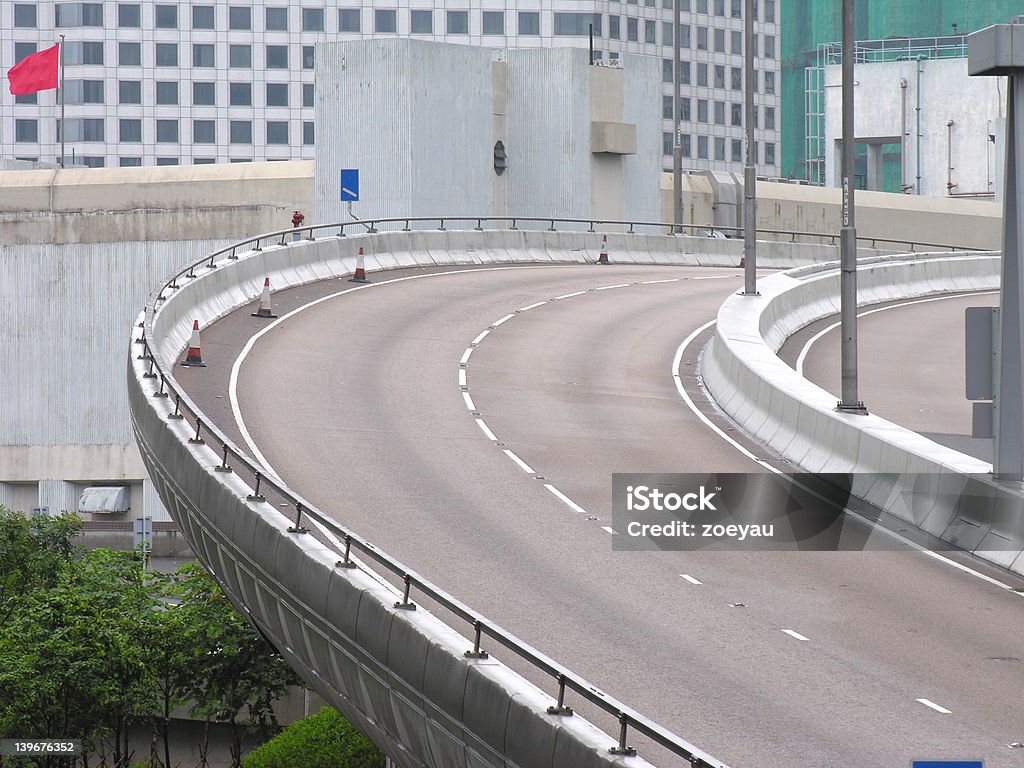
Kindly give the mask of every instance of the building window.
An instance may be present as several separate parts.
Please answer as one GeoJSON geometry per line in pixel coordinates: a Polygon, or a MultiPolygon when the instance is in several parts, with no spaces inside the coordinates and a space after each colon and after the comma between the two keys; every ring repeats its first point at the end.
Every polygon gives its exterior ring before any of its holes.
{"type": "Polygon", "coordinates": [[[680,120],[687,121],[691,120],[691,99],[687,97],[680,98],[680,120]]]}
{"type": "Polygon", "coordinates": [[[174,5],[155,5],[155,27],[158,29],[178,29],[178,7],[174,5]]]}
{"type": "Polygon", "coordinates": [[[118,62],[119,66],[141,66],[141,43],[123,43],[118,43],[118,62]]]}
{"type": "Polygon", "coordinates": [[[266,140],[268,145],[272,144],[277,145],[287,145],[289,136],[288,127],[289,125],[287,121],[267,121],[266,126],[266,140]]]}
{"type": "MultiPolygon", "coordinates": [[[[67,119],[66,124],[66,133],[64,137],[65,141],[76,142],[104,142],[104,120],[100,118],[79,118],[77,119],[67,119]]],[[[60,137],[61,120],[56,120],[57,128],[56,137],[60,137]]]]}
{"type": "Polygon", "coordinates": [[[55,7],[55,27],[103,27],[103,7],[101,3],[57,3],[55,7]]]}
{"type": "Polygon", "coordinates": [[[714,51],[724,53],[726,52],[726,44],[725,29],[714,29],[714,51]]]}
{"type": "Polygon", "coordinates": [[[305,69],[313,69],[315,64],[314,46],[302,46],[302,67],[305,69]]]}
{"type": "Polygon", "coordinates": [[[730,72],[731,82],[730,80],[731,89],[737,91],[742,90],[742,76],[743,70],[738,67],[731,67],[730,72]]]}
{"type": "Polygon", "coordinates": [[[673,26],[671,22],[662,22],[662,45],[670,46],[673,45],[673,26]]]}
{"type": "Polygon", "coordinates": [[[193,157],[193,165],[208,164],[215,164],[215,158],[205,158],[193,157]]]}
{"type": "Polygon", "coordinates": [[[33,28],[37,27],[37,10],[35,5],[20,3],[15,3],[14,8],[14,27],[33,28]]]}
{"type": "Polygon", "coordinates": [[[252,106],[252,87],[251,83],[229,83],[229,104],[232,106],[252,106]]]}
{"type": "Polygon", "coordinates": [[[718,125],[725,125],[725,102],[721,101],[714,101],[714,122],[718,125]]]}
{"type": "Polygon", "coordinates": [[[397,15],[395,10],[387,9],[378,9],[374,11],[375,32],[382,34],[394,34],[397,30],[397,15]]]}
{"type": "Polygon", "coordinates": [[[688,134],[681,134],[681,153],[682,157],[691,158],[691,136],[688,134]]]}
{"type": "Polygon", "coordinates": [[[193,67],[215,67],[215,48],[214,44],[193,44],[193,67]]]}
{"type": "Polygon", "coordinates": [[[715,65],[714,70],[714,87],[716,88],[725,89],[725,65],[715,65]]]}
{"type": "Polygon", "coordinates": [[[621,17],[617,15],[609,15],[608,19],[609,23],[608,35],[609,39],[616,40],[620,40],[620,31],[621,17]]]}
{"type": "Polygon", "coordinates": [[[764,164],[767,166],[773,166],[776,164],[775,153],[775,143],[771,142],[764,142],[764,164]]]}
{"type": "Polygon", "coordinates": [[[446,28],[448,34],[468,34],[468,11],[446,11],[446,28]]]}
{"type": "Polygon", "coordinates": [[[627,41],[638,42],[638,20],[635,18],[627,17],[627,41]]]}
{"type": "Polygon", "coordinates": [[[645,20],[645,44],[656,44],[656,22],[651,20],[645,20]]]}
{"type": "Polygon", "coordinates": [[[697,42],[696,46],[697,50],[708,50],[708,27],[698,26],[697,29],[697,42]]]}
{"type": "Polygon", "coordinates": [[[673,83],[674,79],[673,70],[673,61],[668,59],[663,59],[662,64],[663,64],[662,81],[665,83],[673,83]]]}
{"type": "Polygon", "coordinates": [[[302,86],[302,107],[314,107],[314,84],[310,83],[304,83],[302,86]]]}
{"type": "Polygon", "coordinates": [[[674,144],[673,141],[673,133],[669,132],[663,132],[662,136],[663,140],[663,155],[669,156],[673,155],[674,144]]]}
{"type": "Polygon", "coordinates": [[[764,58],[771,59],[775,59],[775,36],[765,35],[763,43],[764,58]]]}
{"type": "Polygon", "coordinates": [[[361,31],[361,10],[357,8],[355,9],[339,9],[339,31],[344,32],[353,32],[357,33],[361,31]]]}
{"type": "Polygon", "coordinates": [[[590,34],[591,24],[593,27],[593,34],[597,37],[602,36],[602,18],[601,14],[554,12],[554,35],[561,36],[585,36],[590,34]]]}
{"type": "Polygon", "coordinates": [[[738,139],[733,139],[731,142],[731,160],[734,162],[740,162],[743,160],[742,145],[742,141],[738,139]]]}
{"type": "Polygon", "coordinates": [[[764,93],[772,95],[775,94],[775,71],[764,71],[764,93]]]}
{"type": "Polygon", "coordinates": [[[708,65],[704,63],[697,63],[697,85],[705,88],[708,84],[708,65]]]}
{"type": "Polygon", "coordinates": [[[216,121],[212,120],[193,120],[193,143],[198,144],[212,144],[216,143],[216,121]]]}
{"type": "Polygon", "coordinates": [[[266,67],[269,69],[288,69],[288,45],[266,45],[266,67]]]}
{"type": "Polygon", "coordinates": [[[310,121],[303,121],[303,145],[314,145],[314,122],[310,121]]]}
{"type": "Polygon", "coordinates": [[[731,37],[731,53],[735,55],[743,55],[742,44],[742,33],[739,31],[733,31],[730,33],[731,37]]]}
{"type": "Polygon", "coordinates": [[[67,104],[104,104],[104,82],[100,80],[70,80],[65,82],[65,92],[64,97],[67,104]]]}
{"type": "Polygon", "coordinates": [[[192,82],[192,102],[194,106],[211,106],[215,105],[215,94],[216,90],[215,83],[211,82],[192,82]]]}
{"type": "Polygon", "coordinates": [[[726,142],[725,138],[721,137],[716,137],[714,143],[714,159],[717,161],[725,161],[726,142]]]}
{"type": "Polygon", "coordinates": [[[767,130],[775,130],[776,126],[775,121],[775,107],[765,107],[764,124],[764,128],[767,130]]]}
{"type": "Polygon", "coordinates": [[[142,123],[141,119],[119,119],[119,141],[123,143],[126,142],[142,142],[142,123]]]}
{"type": "Polygon", "coordinates": [[[764,6],[765,10],[764,15],[764,21],[767,23],[774,23],[776,18],[775,13],[775,0],[765,0],[764,6]]]}
{"type": "Polygon", "coordinates": [[[252,144],[252,125],[251,121],[239,120],[232,120],[229,125],[230,143],[235,144],[252,144]]]}
{"type": "Polygon", "coordinates": [[[119,167],[142,167],[142,158],[137,156],[133,157],[119,157],[119,167]]]}
{"type": "Polygon", "coordinates": [[[141,81],[122,81],[119,81],[119,104],[141,104],[141,81]]]}
{"type": "Polygon", "coordinates": [[[725,0],[714,0],[714,5],[715,15],[720,16],[725,16],[725,0]]]}
{"type": "Polygon", "coordinates": [[[34,143],[38,142],[38,120],[34,119],[15,119],[15,142],[25,142],[34,143]]]}
{"type": "Polygon", "coordinates": [[[705,99],[698,99],[697,104],[697,121],[701,123],[708,123],[708,101],[705,99]]]}
{"type": "Polygon", "coordinates": [[[737,127],[742,127],[743,123],[743,106],[739,103],[731,103],[731,125],[737,127]]]}
{"type": "Polygon", "coordinates": [[[708,159],[708,137],[703,135],[697,135],[697,157],[700,159],[708,159]]]}
{"type": "Polygon", "coordinates": [[[230,6],[228,12],[229,30],[252,30],[252,15],[250,6],[230,6]]]}
{"type": "Polygon", "coordinates": [[[266,83],[266,106],[270,107],[279,106],[288,106],[288,84],[284,83],[266,83]]]}
{"type": "Polygon", "coordinates": [[[742,18],[742,0],[731,0],[731,16],[734,18],[742,18]]]}
{"type": "Polygon", "coordinates": [[[178,143],[179,139],[178,122],[176,119],[158,119],[156,122],[156,141],[159,143],[178,143]]]}
{"type": "Polygon", "coordinates": [[[520,11],[518,14],[518,34],[521,36],[536,36],[540,35],[540,16],[539,12],[529,11],[520,11]]]}
{"type": "Polygon", "coordinates": [[[252,62],[251,45],[229,45],[229,67],[234,68],[251,68],[252,62]]]}
{"type": "Polygon", "coordinates": [[[215,21],[214,6],[203,5],[201,6],[193,6],[192,11],[192,29],[215,29],[215,21]]]}
{"type": "Polygon", "coordinates": [[[482,14],[482,33],[485,35],[505,35],[505,14],[501,11],[484,11],[482,14]]]}
{"type": "Polygon", "coordinates": [[[67,42],[63,45],[64,63],[70,65],[104,65],[104,44],[100,42],[91,42],[73,41],[67,42]]]}
{"type": "Polygon", "coordinates": [[[156,105],[177,105],[179,101],[178,81],[169,81],[159,82],[156,83],[156,105]]]}
{"type": "Polygon", "coordinates": [[[265,29],[268,31],[286,31],[288,28],[288,7],[267,7],[265,10],[265,29]]]}
{"type": "MultiPolygon", "coordinates": [[[[324,31],[324,11],[320,8],[302,8],[302,27],[303,31],[324,31]]],[[[251,139],[246,143],[251,143],[251,139]]]]}
{"type": "Polygon", "coordinates": [[[673,117],[674,101],[672,95],[663,95],[662,114],[663,119],[672,121],[673,117]]]}
{"type": "Polygon", "coordinates": [[[180,164],[179,158],[159,157],[156,160],[156,166],[176,166],[180,164]]]}
{"type": "Polygon", "coordinates": [[[139,4],[129,3],[119,3],[117,9],[118,27],[125,28],[141,28],[141,13],[139,4]]]}
{"type": "Polygon", "coordinates": [[[155,59],[156,66],[178,66],[178,45],[175,43],[157,43],[155,47],[156,54],[155,59]]]}
{"type": "Polygon", "coordinates": [[[410,16],[410,30],[411,34],[432,34],[433,30],[433,12],[429,10],[412,10],[410,16]]]}
{"type": "Polygon", "coordinates": [[[680,46],[683,48],[691,48],[691,26],[688,24],[679,24],[679,34],[680,46]]]}

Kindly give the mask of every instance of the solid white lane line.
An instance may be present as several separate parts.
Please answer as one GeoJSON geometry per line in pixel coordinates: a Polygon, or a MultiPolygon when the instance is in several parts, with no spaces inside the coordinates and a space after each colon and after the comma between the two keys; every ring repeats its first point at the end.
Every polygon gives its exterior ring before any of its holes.
{"type": "Polygon", "coordinates": [[[782,632],[798,640],[808,642],[809,638],[793,630],[789,629],[783,629],[782,632]]]}
{"type": "MultiPolygon", "coordinates": [[[[972,293],[947,295],[903,302],[884,307],[877,308],[858,313],[857,318],[865,317],[872,314],[892,309],[950,299],[989,294],[994,293],[993,291],[977,291],[972,293]]],[[[805,342],[796,362],[796,370],[799,375],[803,376],[804,363],[813,345],[822,337],[833,330],[840,327],[840,323],[836,322],[821,330],[805,342]]]]}
{"type": "Polygon", "coordinates": [[[615,535],[617,535],[617,532],[612,529],[611,527],[607,526],[602,526],[602,529],[610,534],[615,535]]]}
{"type": "Polygon", "coordinates": [[[940,713],[945,714],[951,714],[951,711],[927,699],[923,698],[919,698],[915,700],[940,713]]]}
{"type": "Polygon", "coordinates": [[[495,328],[501,325],[514,317],[514,313],[510,313],[496,321],[490,325],[495,328]]]}
{"type": "Polygon", "coordinates": [[[466,370],[461,368],[459,370],[458,380],[459,386],[467,386],[466,370]]]}
{"type": "Polygon", "coordinates": [[[639,284],[645,285],[660,284],[674,282],[681,280],[681,278],[673,278],[669,279],[653,280],[647,281],[643,281],[639,284]]]}
{"type": "Polygon", "coordinates": [[[504,448],[503,453],[509,457],[514,462],[527,473],[533,474],[534,470],[512,451],[504,448]]]}
{"type": "MultiPolygon", "coordinates": [[[[685,349],[705,330],[714,325],[716,321],[712,320],[697,329],[683,341],[677,350],[672,363],[672,374],[679,393],[687,406],[704,424],[741,453],[768,470],[780,475],[787,474],[765,461],[757,457],[722,430],[700,411],[686,392],[678,372],[685,349]]],[[[936,552],[927,549],[893,531],[880,526],[879,529],[898,541],[913,549],[1000,588],[1012,591],[1013,587],[967,566],[961,564],[936,552]]]]}
{"type": "Polygon", "coordinates": [[[680,574],[681,578],[682,578],[691,584],[697,585],[701,585],[703,583],[692,576],[686,574],[680,574]]]}
{"type": "Polygon", "coordinates": [[[484,329],[470,344],[477,345],[490,333],[490,329],[484,329]]]}
{"type": "Polygon", "coordinates": [[[472,347],[467,347],[461,359],[460,360],[460,364],[464,364],[468,363],[468,361],[473,352],[474,348],[472,347]]]}
{"type": "Polygon", "coordinates": [[[525,312],[543,305],[547,303],[546,299],[545,301],[539,301],[535,303],[518,309],[517,312],[525,312]]]}
{"type": "Polygon", "coordinates": [[[482,419],[478,418],[477,417],[476,422],[481,430],[489,440],[496,441],[498,440],[492,431],[491,431],[482,419]]]}
{"type": "Polygon", "coordinates": [[[468,410],[472,411],[476,411],[475,405],[468,391],[462,392],[465,403],[468,410]]]}
{"type": "Polygon", "coordinates": [[[551,484],[545,484],[544,487],[550,492],[573,510],[582,514],[587,514],[586,510],[581,507],[564,494],[551,484]]]}
{"type": "Polygon", "coordinates": [[[729,275],[700,276],[690,278],[693,280],[706,280],[719,279],[734,278],[739,276],[731,274],[729,275]]]}
{"type": "Polygon", "coordinates": [[[600,291],[630,286],[630,283],[621,284],[609,285],[595,288],[594,291],[600,291]]]}
{"type": "Polygon", "coordinates": [[[577,291],[572,293],[564,294],[563,295],[554,297],[556,301],[557,300],[565,299],[581,295],[587,292],[585,289],[581,291],[577,291]]]}

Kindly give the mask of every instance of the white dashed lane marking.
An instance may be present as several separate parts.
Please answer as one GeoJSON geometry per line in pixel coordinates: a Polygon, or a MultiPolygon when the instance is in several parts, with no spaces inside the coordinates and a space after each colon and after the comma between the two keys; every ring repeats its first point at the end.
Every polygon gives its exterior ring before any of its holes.
{"type": "Polygon", "coordinates": [[[703,583],[692,576],[687,574],[679,574],[683,579],[691,584],[697,585],[701,585],[703,583]]]}
{"type": "Polygon", "coordinates": [[[951,711],[925,698],[917,698],[916,701],[942,714],[951,714],[951,711]]]}
{"type": "Polygon", "coordinates": [[[809,638],[793,630],[789,629],[783,629],[782,632],[796,639],[801,641],[808,642],[809,638]]]}

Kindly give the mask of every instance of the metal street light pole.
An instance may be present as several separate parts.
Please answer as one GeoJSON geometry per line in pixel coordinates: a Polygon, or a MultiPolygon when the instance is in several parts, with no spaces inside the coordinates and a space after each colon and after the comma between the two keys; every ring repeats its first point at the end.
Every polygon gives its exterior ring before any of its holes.
{"type": "Polygon", "coordinates": [[[673,155],[673,211],[674,233],[682,233],[682,191],[681,187],[682,167],[681,140],[681,100],[680,96],[681,76],[681,59],[680,12],[678,3],[673,3],[673,31],[675,46],[673,88],[673,123],[674,132],[673,155]]]}
{"type": "Polygon", "coordinates": [[[744,75],[745,97],[744,119],[746,128],[744,180],[744,207],[743,212],[744,234],[744,295],[757,295],[756,280],[756,196],[754,90],[754,0],[746,0],[744,14],[744,41],[745,71],[744,75]]]}
{"type": "Polygon", "coordinates": [[[840,235],[840,257],[841,267],[840,290],[841,350],[841,399],[837,406],[837,410],[858,413],[867,413],[863,402],[858,399],[857,330],[856,234],[854,196],[855,131],[854,122],[854,0],[842,0],[842,225],[840,235]]]}

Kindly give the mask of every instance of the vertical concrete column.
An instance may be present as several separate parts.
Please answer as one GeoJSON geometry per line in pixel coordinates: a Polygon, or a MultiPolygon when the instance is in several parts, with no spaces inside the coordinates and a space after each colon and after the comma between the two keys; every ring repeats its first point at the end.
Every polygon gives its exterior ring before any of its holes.
{"type": "MultiPolygon", "coordinates": [[[[610,152],[596,151],[592,147],[590,158],[591,167],[590,216],[600,219],[624,219],[624,176],[623,155],[610,152]]],[[[608,67],[588,66],[590,123],[623,123],[623,71],[608,67]]]]}
{"type": "MultiPolygon", "coordinates": [[[[502,57],[492,62],[492,122],[493,144],[500,141],[505,145],[506,153],[512,153],[508,160],[509,168],[501,176],[494,172],[492,178],[492,215],[500,217],[508,216],[507,197],[508,175],[524,169],[517,169],[514,164],[515,149],[508,146],[507,127],[508,105],[508,66],[502,57]]],[[[518,156],[523,157],[521,151],[518,156]]]]}
{"type": "Polygon", "coordinates": [[[878,143],[869,143],[867,146],[867,190],[882,191],[884,186],[883,165],[883,145],[878,143]]]}

